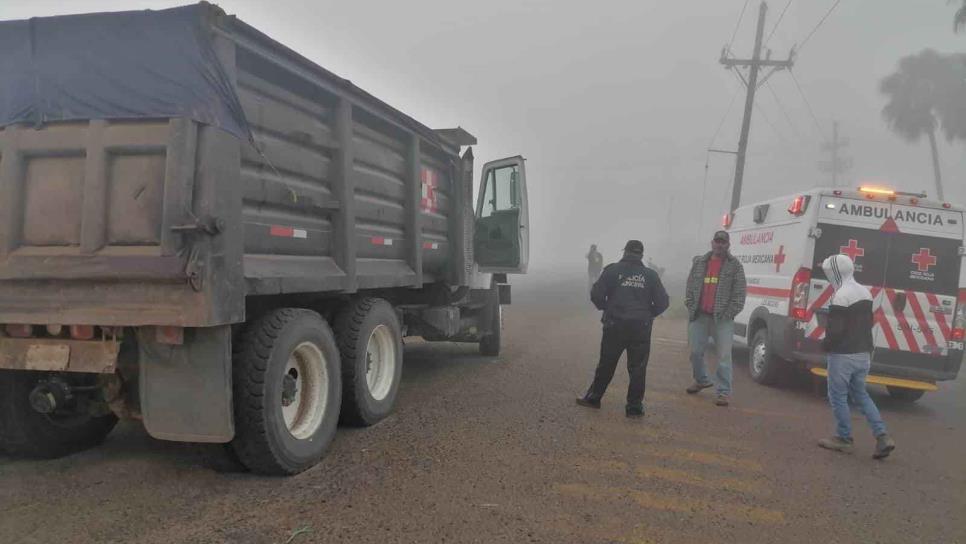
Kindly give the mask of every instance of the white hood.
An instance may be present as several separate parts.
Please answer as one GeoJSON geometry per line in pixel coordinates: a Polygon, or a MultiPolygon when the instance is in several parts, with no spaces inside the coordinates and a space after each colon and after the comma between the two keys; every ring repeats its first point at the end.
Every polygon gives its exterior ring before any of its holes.
{"type": "Polygon", "coordinates": [[[846,255],[838,254],[829,257],[821,264],[825,274],[835,290],[835,294],[832,299],[831,304],[847,307],[862,300],[872,300],[872,296],[868,289],[854,280],[854,262],[846,255]]]}

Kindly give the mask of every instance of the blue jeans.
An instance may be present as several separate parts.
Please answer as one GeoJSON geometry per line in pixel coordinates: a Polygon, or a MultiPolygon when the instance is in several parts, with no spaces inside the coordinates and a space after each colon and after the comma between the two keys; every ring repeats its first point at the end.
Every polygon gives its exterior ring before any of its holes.
{"type": "Polygon", "coordinates": [[[869,352],[855,354],[827,354],[828,378],[828,397],[836,422],[836,432],[839,437],[845,439],[852,439],[851,418],[848,402],[849,396],[865,415],[875,437],[886,433],[886,427],[874,402],[869,395],[866,388],[866,378],[870,369],[871,360],[869,352]]]}
{"type": "Polygon", "coordinates": [[[690,355],[695,382],[704,385],[711,383],[708,375],[704,356],[709,337],[713,335],[718,363],[716,373],[716,393],[727,396],[732,393],[732,350],[734,327],[734,320],[715,320],[711,315],[700,313],[696,319],[688,324],[688,338],[691,350],[690,355]]]}

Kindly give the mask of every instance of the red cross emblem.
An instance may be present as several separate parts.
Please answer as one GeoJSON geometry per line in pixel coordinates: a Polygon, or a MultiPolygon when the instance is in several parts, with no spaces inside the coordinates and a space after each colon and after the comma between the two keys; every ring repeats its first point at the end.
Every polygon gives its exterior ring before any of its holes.
{"type": "Polygon", "coordinates": [[[920,248],[918,253],[913,254],[911,258],[911,262],[917,265],[920,272],[928,272],[930,267],[937,264],[937,257],[932,255],[929,248],[920,248]]]}
{"type": "Polygon", "coordinates": [[[776,267],[776,273],[780,272],[781,265],[786,261],[786,256],[783,252],[784,245],[780,245],[778,252],[774,257],[774,263],[776,267]]]}
{"type": "Polygon", "coordinates": [[[858,257],[864,256],[865,252],[864,248],[859,247],[857,240],[853,239],[848,240],[848,245],[844,246],[840,246],[840,253],[849,256],[854,263],[858,257]]]}

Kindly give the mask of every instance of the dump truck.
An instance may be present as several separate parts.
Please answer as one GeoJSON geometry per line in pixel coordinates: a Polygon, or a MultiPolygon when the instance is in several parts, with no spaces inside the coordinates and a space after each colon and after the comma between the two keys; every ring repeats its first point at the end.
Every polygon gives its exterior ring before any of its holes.
{"type": "Polygon", "coordinates": [[[475,137],[462,128],[433,130],[218,8],[205,2],[166,10],[101,13],[0,22],[0,447],[15,456],[58,457],[101,443],[120,418],[139,420],[151,436],[163,440],[217,444],[253,472],[278,475],[296,474],[318,462],[332,441],[338,423],[371,426],[391,413],[400,387],[404,336],[420,336],[429,341],[477,342],[484,356],[500,353],[503,304],[511,302],[507,275],[527,272],[529,241],[525,163],[520,155],[483,164],[477,202],[473,198],[475,137]]]}

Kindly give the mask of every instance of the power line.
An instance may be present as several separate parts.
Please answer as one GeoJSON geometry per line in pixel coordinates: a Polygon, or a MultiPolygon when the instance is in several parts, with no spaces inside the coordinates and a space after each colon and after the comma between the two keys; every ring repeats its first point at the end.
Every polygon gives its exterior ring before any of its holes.
{"type": "Polygon", "coordinates": [[[814,111],[794,73],[795,71],[789,70],[792,79],[814,122],[819,134],[824,141],[825,139],[821,125],[814,111]]]}
{"type": "Polygon", "coordinates": [[[788,0],[788,1],[782,11],[776,22],[772,28],[768,36],[765,41],[766,46],[774,34],[782,20],[786,12],[791,4],[793,0],[788,0]]]}
{"type": "Polygon", "coordinates": [[[738,95],[741,88],[741,85],[736,85],[736,87],[728,106],[709,142],[709,147],[713,147],[717,137],[719,134],[736,100],[738,95]]]}
{"type": "MultiPolygon", "coordinates": [[[[783,146],[789,146],[788,142],[784,135],[780,132],[775,124],[771,120],[759,103],[757,101],[753,104],[755,109],[762,117],[781,142],[783,146]]],[[[736,79],[737,77],[742,82],[740,74],[735,73],[736,79]]]]}
{"type": "Polygon", "coordinates": [[[730,51],[738,31],[747,7],[749,3],[749,0],[745,0],[745,1],[734,29],[733,34],[726,49],[730,51]]]}
{"type": "Polygon", "coordinates": [[[774,98],[787,122],[793,131],[800,140],[804,138],[801,133],[796,126],[792,121],[784,105],[773,88],[770,82],[766,82],[766,86],[769,90],[774,98]]]}
{"type": "Polygon", "coordinates": [[[801,44],[798,48],[799,52],[822,25],[836,8],[842,0],[836,0],[827,12],[801,43],[801,44]]]}

